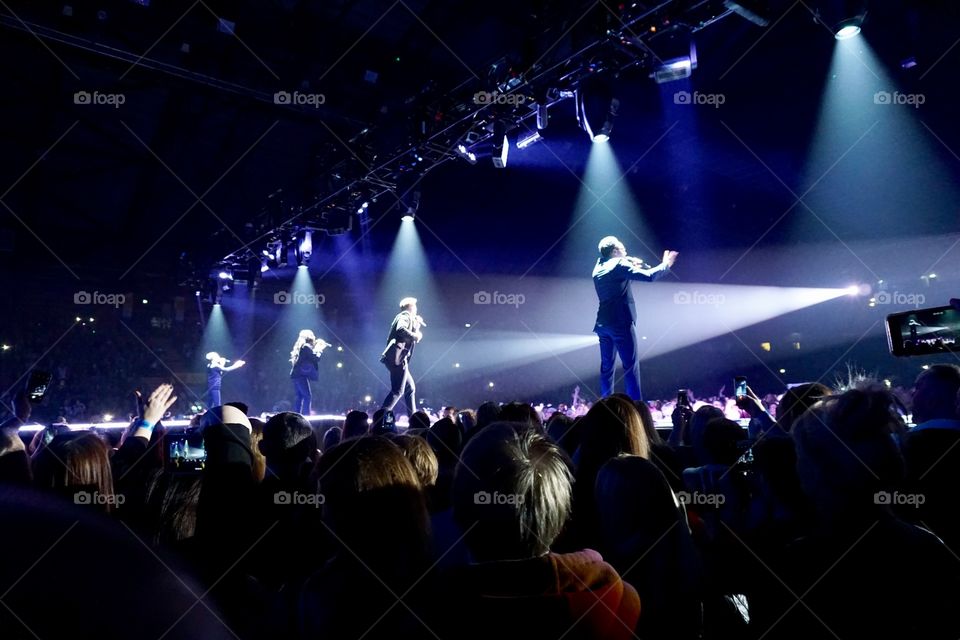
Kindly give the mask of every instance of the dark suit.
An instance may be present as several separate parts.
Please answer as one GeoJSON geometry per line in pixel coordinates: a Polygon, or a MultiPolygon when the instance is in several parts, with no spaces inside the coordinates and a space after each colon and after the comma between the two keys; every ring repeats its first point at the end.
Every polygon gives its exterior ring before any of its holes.
{"type": "Polygon", "coordinates": [[[384,400],[381,409],[392,410],[402,395],[408,410],[408,415],[412,415],[417,409],[415,399],[415,383],[409,372],[409,361],[412,356],[417,341],[416,336],[419,332],[420,327],[416,317],[407,310],[402,310],[394,319],[391,325],[387,345],[382,354],[380,360],[387,368],[390,373],[391,389],[384,400]]]}
{"type": "Polygon", "coordinates": [[[293,411],[306,416],[312,414],[312,391],[310,385],[310,380],[319,380],[319,358],[313,350],[312,346],[305,344],[301,348],[296,361],[293,365],[290,374],[294,386],[295,396],[293,411]]]}
{"type": "Polygon", "coordinates": [[[629,260],[621,258],[612,258],[605,260],[601,258],[597,262],[592,274],[599,301],[599,305],[594,332],[598,334],[601,353],[601,396],[609,396],[613,391],[613,382],[617,351],[624,368],[627,395],[636,400],[642,399],[639,376],[639,363],[635,331],[636,309],[631,290],[631,280],[654,281],[664,276],[670,269],[664,265],[645,269],[629,260]]]}

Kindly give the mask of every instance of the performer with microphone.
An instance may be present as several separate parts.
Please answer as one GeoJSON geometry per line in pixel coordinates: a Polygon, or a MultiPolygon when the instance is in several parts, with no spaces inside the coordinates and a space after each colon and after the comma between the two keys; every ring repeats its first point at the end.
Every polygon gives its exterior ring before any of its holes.
{"type": "Polygon", "coordinates": [[[379,359],[387,368],[390,373],[391,390],[383,401],[381,409],[392,410],[402,395],[408,411],[408,416],[412,416],[417,410],[415,396],[415,383],[409,371],[409,362],[415,347],[423,338],[421,328],[427,325],[417,313],[417,299],[412,297],[402,298],[399,304],[400,310],[392,322],[386,347],[379,359]]]}
{"type": "Polygon", "coordinates": [[[205,357],[208,362],[207,366],[208,372],[207,396],[209,399],[209,408],[222,406],[221,393],[222,380],[224,373],[238,369],[244,365],[246,361],[238,360],[233,364],[228,366],[229,360],[221,356],[216,352],[208,352],[205,357]]]}
{"type": "Polygon", "coordinates": [[[321,339],[317,339],[313,332],[307,328],[299,332],[298,338],[293,347],[290,356],[292,366],[290,374],[294,387],[295,395],[293,411],[302,415],[307,416],[312,413],[312,393],[309,381],[316,381],[319,377],[318,362],[323,350],[332,345],[321,339]]]}
{"type": "Polygon", "coordinates": [[[594,331],[599,337],[601,356],[600,389],[603,397],[612,394],[616,356],[618,352],[625,372],[626,393],[635,400],[642,400],[639,373],[639,359],[635,332],[636,310],[631,290],[631,280],[653,281],[662,278],[677,260],[678,252],[669,250],[665,251],[660,265],[650,268],[637,258],[628,256],[624,245],[614,235],[602,238],[598,247],[600,256],[593,270],[592,275],[599,301],[599,307],[594,331]]]}

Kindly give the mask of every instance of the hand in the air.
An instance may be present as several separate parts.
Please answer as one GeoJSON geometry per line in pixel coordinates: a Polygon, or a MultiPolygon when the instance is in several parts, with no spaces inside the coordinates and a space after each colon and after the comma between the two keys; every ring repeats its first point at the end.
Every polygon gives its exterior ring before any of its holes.
{"type": "Polygon", "coordinates": [[[151,394],[145,406],[142,418],[153,425],[155,425],[161,420],[168,410],[177,401],[177,396],[173,395],[173,386],[169,384],[162,384],[151,394]]]}
{"type": "Polygon", "coordinates": [[[671,250],[667,250],[663,252],[662,263],[668,267],[672,267],[676,260],[679,254],[679,252],[671,250]]]}
{"type": "Polygon", "coordinates": [[[235,366],[239,368],[243,366],[247,363],[243,360],[238,360],[237,362],[236,360],[235,366]]]}

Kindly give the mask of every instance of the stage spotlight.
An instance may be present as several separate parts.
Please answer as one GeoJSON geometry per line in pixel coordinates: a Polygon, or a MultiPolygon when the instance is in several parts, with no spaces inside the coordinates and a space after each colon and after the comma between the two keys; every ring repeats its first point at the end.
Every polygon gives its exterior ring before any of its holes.
{"type": "Polygon", "coordinates": [[[218,272],[218,277],[220,280],[229,281],[234,279],[233,273],[229,270],[224,269],[218,272]]]}
{"type": "Polygon", "coordinates": [[[583,82],[576,93],[577,118],[580,126],[590,137],[593,142],[604,142],[608,141],[613,128],[614,120],[618,114],[620,102],[614,95],[612,79],[598,78],[583,82]]]}
{"type": "Polygon", "coordinates": [[[456,149],[457,155],[468,162],[472,165],[475,165],[477,161],[476,155],[468,150],[465,145],[459,144],[456,149]]]}
{"type": "Polygon", "coordinates": [[[312,230],[308,229],[303,229],[297,233],[296,240],[294,247],[295,256],[298,267],[307,265],[312,255],[312,230]]]}
{"type": "Polygon", "coordinates": [[[509,150],[509,141],[506,134],[506,124],[501,121],[495,121],[493,131],[493,147],[492,162],[495,167],[501,169],[507,167],[507,162],[509,150]]]}
{"type": "Polygon", "coordinates": [[[404,222],[412,222],[416,219],[413,213],[407,213],[401,217],[401,221],[404,222]]]}
{"type": "Polygon", "coordinates": [[[861,33],[862,27],[867,11],[867,4],[865,0],[834,0],[830,1],[824,0],[817,10],[816,19],[831,30],[837,40],[843,40],[855,37],[861,33]]]}
{"type": "Polygon", "coordinates": [[[697,49],[688,29],[677,27],[659,33],[649,40],[649,45],[656,55],[658,63],[650,75],[657,84],[661,84],[688,78],[692,75],[692,71],[697,68],[697,49]]]}
{"type": "Polygon", "coordinates": [[[538,103],[537,110],[536,122],[538,130],[543,130],[547,128],[549,121],[548,104],[547,106],[546,100],[544,100],[538,103]]]}
{"type": "Polygon", "coordinates": [[[518,138],[516,146],[518,150],[524,149],[534,144],[542,139],[539,131],[534,131],[522,137],[518,138]]]}
{"type": "Polygon", "coordinates": [[[357,212],[358,215],[363,215],[367,210],[369,206],[369,202],[364,202],[358,207],[357,212]]]}

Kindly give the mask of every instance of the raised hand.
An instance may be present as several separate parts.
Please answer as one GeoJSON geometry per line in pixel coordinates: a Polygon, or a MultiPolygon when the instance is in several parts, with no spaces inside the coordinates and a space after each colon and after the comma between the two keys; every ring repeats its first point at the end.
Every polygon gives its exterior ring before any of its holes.
{"type": "Polygon", "coordinates": [[[671,250],[665,250],[662,259],[662,263],[668,267],[672,267],[676,260],[679,254],[679,252],[671,250]]]}
{"type": "Polygon", "coordinates": [[[152,425],[156,425],[163,417],[169,409],[177,400],[177,396],[173,395],[173,386],[170,384],[162,384],[152,392],[145,406],[142,418],[152,425]]]}

